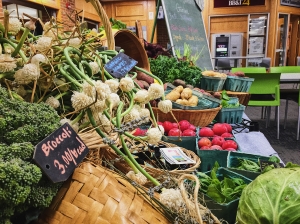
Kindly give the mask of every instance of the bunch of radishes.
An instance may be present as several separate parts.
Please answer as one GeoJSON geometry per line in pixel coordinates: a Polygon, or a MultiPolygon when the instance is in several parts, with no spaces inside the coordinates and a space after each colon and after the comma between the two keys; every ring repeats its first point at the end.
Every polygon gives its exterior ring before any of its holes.
{"type": "Polygon", "coordinates": [[[177,123],[175,122],[166,121],[162,122],[158,122],[158,125],[162,125],[164,129],[166,137],[167,136],[174,136],[178,137],[187,136],[196,136],[196,127],[188,121],[186,120],[182,120],[177,123]]]}
{"type": "Polygon", "coordinates": [[[232,129],[231,125],[227,123],[215,123],[212,127],[212,128],[208,127],[204,127],[199,130],[198,135],[199,135],[198,146],[200,150],[222,150],[235,151],[239,148],[235,140],[233,140],[232,129]]]}

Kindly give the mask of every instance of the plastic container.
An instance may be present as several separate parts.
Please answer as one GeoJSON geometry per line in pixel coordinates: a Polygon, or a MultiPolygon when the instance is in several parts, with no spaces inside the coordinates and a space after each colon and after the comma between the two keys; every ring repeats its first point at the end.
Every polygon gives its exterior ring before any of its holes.
{"type": "Polygon", "coordinates": [[[242,153],[234,152],[230,152],[229,155],[228,159],[227,164],[228,169],[232,171],[240,174],[252,180],[254,180],[259,174],[260,176],[260,172],[256,172],[245,170],[241,170],[236,168],[239,164],[240,163],[240,159],[243,159],[250,160],[250,161],[258,163],[260,159],[261,160],[268,161],[269,159],[269,157],[261,156],[262,155],[257,155],[242,153]]]}
{"type": "Polygon", "coordinates": [[[206,172],[211,170],[214,166],[215,162],[219,162],[217,163],[221,166],[219,167],[226,167],[227,165],[227,160],[229,155],[229,151],[223,150],[200,150],[197,145],[197,154],[199,157],[201,161],[201,163],[198,169],[198,171],[202,172],[206,172]]]}
{"type": "Polygon", "coordinates": [[[226,77],[223,78],[219,77],[203,76],[203,74],[200,80],[200,88],[205,90],[214,91],[218,91],[222,90],[226,79],[226,77]]]}
{"type": "MultiPolygon", "coordinates": [[[[228,224],[234,224],[236,219],[237,210],[239,201],[239,198],[232,201],[228,203],[221,204],[216,202],[211,198],[205,194],[204,195],[204,199],[206,203],[206,205],[219,220],[222,219],[228,222],[228,224]]],[[[247,184],[251,183],[251,179],[222,167],[220,167],[217,172],[217,176],[219,180],[223,180],[225,176],[226,177],[235,178],[240,178],[247,184]]],[[[210,171],[206,172],[204,173],[210,176],[210,171]]]]}
{"type": "Polygon", "coordinates": [[[219,122],[222,123],[227,123],[231,124],[240,123],[242,122],[243,113],[245,109],[245,106],[243,105],[241,105],[237,108],[222,108],[218,113],[215,119],[219,122]]]}
{"type": "Polygon", "coordinates": [[[196,136],[183,136],[179,138],[180,137],[168,136],[163,136],[163,141],[174,144],[180,147],[193,151],[195,153],[197,153],[196,146],[196,136]]]}
{"type": "Polygon", "coordinates": [[[249,91],[252,84],[254,80],[254,78],[247,78],[235,76],[227,76],[227,78],[224,85],[224,89],[230,91],[243,92],[247,92],[249,91]]]}

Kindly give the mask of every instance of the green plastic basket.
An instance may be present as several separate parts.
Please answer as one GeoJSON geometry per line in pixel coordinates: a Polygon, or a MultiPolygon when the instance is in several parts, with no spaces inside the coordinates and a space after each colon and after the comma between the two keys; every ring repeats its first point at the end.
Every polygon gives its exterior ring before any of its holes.
{"type": "MultiPolygon", "coordinates": [[[[228,224],[235,224],[236,217],[238,205],[239,203],[239,198],[232,201],[231,202],[222,204],[218,203],[211,198],[205,194],[204,195],[204,199],[206,203],[206,205],[219,220],[223,219],[224,220],[228,222],[228,224]]],[[[217,171],[217,176],[219,180],[223,180],[226,175],[226,177],[235,178],[240,178],[247,184],[251,183],[252,180],[244,176],[232,171],[222,167],[220,167],[217,171]]],[[[210,176],[210,171],[206,172],[205,173],[205,174],[210,176]]]]}
{"type": "Polygon", "coordinates": [[[242,121],[243,113],[245,109],[245,106],[243,105],[238,106],[240,107],[234,108],[222,108],[218,113],[215,119],[217,120],[217,122],[223,123],[227,123],[232,124],[241,123],[242,121]]]}
{"type": "Polygon", "coordinates": [[[200,88],[205,90],[214,91],[218,91],[222,90],[226,79],[226,77],[224,78],[219,77],[203,76],[203,74],[200,80],[200,88]]]}
{"type": "Polygon", "coordinates": [[[240,159],[245,159],[249,160],[253,162],[257,162],[260,160],[268,161],[270,157],[263,156],[259,155],[250,154],[234,152],[230,152],[229,155],[227,163],[227,167],[232,171],[240,174],[252,180],[254,180],[259,174],[260,176],[260,172],[256,172],[245,170],[237,169],[236,167],[239,165],[240,159]]]}
{"type": "Polygon", "coordinates": [[[227,78],[224,85],[224,89],[229,91],[242,92],[247,92],[249,91],[252,84],[254,80],[254,78],[247,78],[235,76],[227,76],[227,78]]]}

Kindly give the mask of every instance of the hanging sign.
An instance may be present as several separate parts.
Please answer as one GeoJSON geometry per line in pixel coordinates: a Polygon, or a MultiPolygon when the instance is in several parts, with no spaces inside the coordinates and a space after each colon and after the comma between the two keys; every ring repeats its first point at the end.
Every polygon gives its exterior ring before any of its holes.
{"type": "Polygon", "coordinates": [[[214,0],[214,8],[223,7],[227,7],[244,6],[250,6],[265,5],[265,0],[214,0]]]}
{"type": "Polygon", "coordinates": [[[36,145],[33,157],[33,161],[34,160],[53,183],[61,182],[67,180],[68,178],[79,164],[85,157],[89,150],[77,134],[68,123],[66,123],[36,145]]]}
{"type": "Polygon", "coordinates": [[[131,58],[122,52],[118,54],[107,63],[106,64],[104,67],[108,73],[110,73],[113,77],[118,78],[124,77],[138,62],[132,58],[131,58]]]}

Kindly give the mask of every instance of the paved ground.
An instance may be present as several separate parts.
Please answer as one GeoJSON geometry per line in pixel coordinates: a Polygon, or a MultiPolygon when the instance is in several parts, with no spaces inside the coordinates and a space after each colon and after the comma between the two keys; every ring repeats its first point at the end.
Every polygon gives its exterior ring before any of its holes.
{"type": "Polygon", "coordinates": [[[264,124],[266,124],[265,119],[261,119],[261,107],[247,107],[245,110],[246,115],[253,121],[259,122],[259,129],[266,137],[274,149],[279,155],[282,160],[285,163],[290,161],[294,163],[300,164],[300,141],[296,141],[297,122],[298,112],[298,103],[293,101],[289,101],[288,112],[288,121],[285,129],[283,128],[284,120],[285,100],[281,100],[280,113],[279,118],[280,116],[280,138],[278,141],[276,138],[277,133],[276,128],[276,123],[274,118],[275,116],[275,107],[273,107],[271,111],[271,116],[270,125],[267,129],[264,124]]]}

